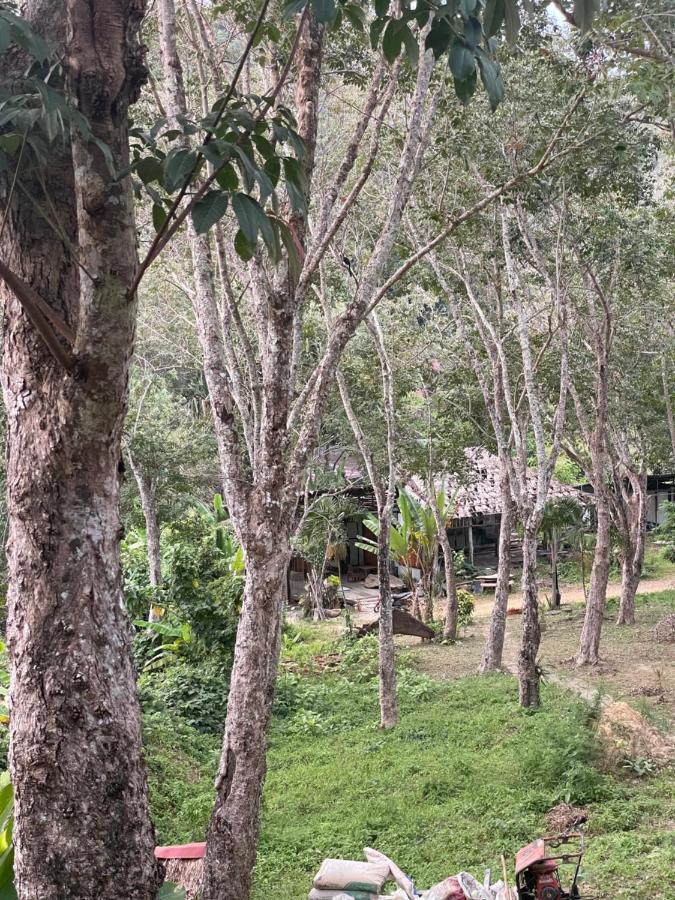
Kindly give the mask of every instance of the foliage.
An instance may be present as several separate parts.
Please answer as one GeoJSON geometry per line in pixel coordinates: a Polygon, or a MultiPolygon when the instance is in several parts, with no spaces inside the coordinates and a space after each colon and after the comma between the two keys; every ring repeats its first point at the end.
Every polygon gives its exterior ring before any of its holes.
{"type": "Polygon", "coordinates": [[[653,536],[666,540],[675,545],[675,502],[666,502],[661,507],[664,517],[664,521],[656,528],[652,532],[653,536]]]}
{"type": "Polygon", "coordinates": [[[12,836],[14,821],[14,801],[13,790],[8,772],[4,771],[0,773],[0,900],[16,900],[16,892],[14,888],[14,873],[13,869],[14,855],[14,848],[12,836]]]}
{"type": "MultiPolygon", "coordinates": [[[[168,610],[170,627],[182,632],[160,634],[156,628],[157,638],[182,637],[182,644],[175,648],[181,655],[189,642],[197,653],[229,657],[233,648],[243,593],[242,552],[227,521],[205,508],[198,506],[187,511],[184,516],[165,528],[162,537],[163,582],[157,600],[168,610]],[[183,625],[190,626],[189,641],[182,631],[183,625]]],[[[149,589],[147,582],[147,561],[136,532],[128,537],[122,547],[125,594],[132,613],[145,613],[149,589]]],[[[163,641],[152,641],[147,629],[135,640],[141,661],[147,663],[155,645],[163,641]]]]}
{"type": "Polygon", "coordinates": [[[666,547],[663,552],[663,556],[668,562],[675,563],[675,544],[671,544],[666,547]]]}
{"type": "MultiPolygon", "coordinates": [[[[674,812],[666,774],[635,784],[598,773],[592,724],[586,706],[570,694],[545,685],[545,707],[534,717],[518,709],[516,682],[502,676],[464,679],[454,684],[432,683],[402,703],[399,728],[383,733],[376,727],[377,681],[353,682],[341,674],[307,677],[283,673],[279,682],[263,808],[263,828],[253,896],[258,900],[273,893],[281,900],[294,900],[306,892],[324,856],[360,858],[363,846],[376,846],[390,855],[424,887],[462,869],[480,874],[487,865],[497,871],[501,852],[510,859],[518,848],[543,831],[545,811],[562,799],[591,805],[589,849],[585,870],[597,894],[603,884],[611,896],[628,900],[638,885],[657,893],[669,875],[668,851],[662,834],[674,812]],[[629,847],[642,853],[639,864],[631,858],[629,847]]],[[[155,819],[162,842],[196,841],[203,836],[211,807],[218,742],[161,722],[146,738],[155,819]]]]}
{"type": "Polygon", "coordinates": [[[338,562],[345,557],[345,544],[347,539],[346,522],[361,515],[358,505],[352,498],[326,495],[313,502],[305,518],[301,532],[294,548],[316,569],[320,569],[328,559],[338,562]]]}
{"type": "Polygon", "coordinates": [[[224,661],[183,659],[173,661],[171,665],[161,669],[142,673],[138,682],[139,697],[144,711],[162,714],[168,710],[170,715],[178,717],[188,725],[201,733],[221,735],[226,714],[229,686],[229,665],[224,661]]]}
{"type": "Polygon", "coordinates": [[[475,598],[470,592],[462,589],[457,589],[457,622],[460,627],[467,626],[472,622],[474,607],[475,609],[475,598]]]}
{"type": "Polygon", "coordinates": [[[216,770],[220,745],[220,736],[201,733],[186,723],[166,705],[160,710],[145,710],[143,720],[143,742],[148,775],[153,819],[157,833],[157,844],[166,844],[202,840],[205,832],[206,818],[213,801],[213,778],[216,770]]]}

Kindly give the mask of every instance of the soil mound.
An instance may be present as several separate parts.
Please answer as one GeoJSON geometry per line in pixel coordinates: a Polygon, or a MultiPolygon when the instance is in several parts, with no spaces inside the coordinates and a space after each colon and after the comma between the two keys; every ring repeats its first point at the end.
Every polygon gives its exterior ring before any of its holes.
{"type": "Polygon", "coordinates": [[[560,803],[547,812],[545,818],[548,832],[552,834],[566,834],[570,832],[578,830],[580,826],[588,820],[588,810],[584,807],[573,806],[567,803],[560,803]]]}
{"type": "Polygon", "coordinates": [[[655,728],[636,710],[623,701],[606,704],[601,710],[598,731],[607,748],[607,761],[610,765],[616,765],[624,758],[643,759],[659,764],[665,765],[675,760],[675,744],[655,728]]]}
{"type": "Polygon", "coordinates": [[[661,643],[675,643],[675,612],[667,615],[656,624],[652,631],[652,635],[655,641],[661,643]]]}

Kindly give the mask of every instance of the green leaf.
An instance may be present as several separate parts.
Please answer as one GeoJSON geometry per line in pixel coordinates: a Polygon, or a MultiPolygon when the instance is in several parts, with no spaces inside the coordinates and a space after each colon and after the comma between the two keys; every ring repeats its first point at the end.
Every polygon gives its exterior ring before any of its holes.
{"type": "Polygon", "coordinates": [[[225,214],[228,204],[228,194],[218,190],[209,190],[195,205],[192,211],[192,220],[198,234],[205,234],[225,214]]]}
{"type": "Polygon", "coordinates": [[[330,24],[335,20],[336,12],[335,0],[310,0],[313,12],[318,22],[322,24],[330,24]]]}
{"type": "Polygon", "coordinates": [[[477,75],[475,67],[473,71],[467,78],[460,80],[454,79],[455,92],[462,103],[465,104],[469,102],[475,92],[477,81],[477,75]]]}
{"type": "Polygon", "coordinates": [[[152,209],[152,216],[153,226],[158,233],[162,229],[167,217],[166,211],[162,205],[158,203],[154,203],[152,209]]]}
{"type": "Polygon", "coordinates": [[[165,882],[160,889],[158,895],[158,900],[185,900],[186,893],[184,889],[171,882],[165,882]]]}
{"type": "Polygon", "coordinates": [[[355,30],[363,33],[365,29],[365,14],[362,8],[355,4],[346,4],[343,8],[344,15],[355,30]]]}
{"type": "Polygon", "coordinates": [[[373,21],[370,26],[369,33],[371,48],[377,50],[382,32],[386,25],[388,20],[384,18],[378,18],[373,21]]]}
{"type": "Polygon", "coordinates": [[[492,110],[494,111],[504,97],[504,88],[499,65],[480,49],[477,54],[481,77],[481,79],[487,92],[492,110]]]}
{"type": "Polygon", "coordinates": [[[229,161],[216,171],[216,181],[223,190],[233,191],[237,189],[239,185],[239,179],[235,169],[229,161]]]}
{"type": "Polygon", "coordinates": [[[250,245],[255,246],[258,234],[261,228],[262,221],[268,222],[264,212],[258,203],[252,198],[240,192],[235,194],[232,200],[233,209],[237,218],[240,228],[244,236],[250,245]]]}
{"type": "Polygon", "coordinates": [[[163,183],[167,190],[171,193],[181,186],[187,177],[192,171],[197,161],[197,156],[195,152],[184,149],[175,149],[170,152],[163,162],[163,183]]]}
{"type": "Polygon", "coordinates": [[[451,48],[449,58],[449,67],[456,82],[462,82],[468,79],[475,70],[475,59],[472,50],[459,40],[455,40],[451,48]]]}
{"type": "Polygon", "coordinates": [[[136,173],[142,182],[146,185],[154,181],[161,182],[163,174],[162,163],[154,157],[146,157],[139,160],[134,167],[136,173]]]}
{"type": "Polygon", "coordinates": [[[383,34],[382,43],[382,50],[386,60],[391,64],[395,61],[399,54],[403,40],[401,32],[401,20],[391,19],[387,23],[383,34]]]}
{"type": "Polygon", "coordinates": [[[520,32],[521,24],[520,16],[517,3],[517,0],[504,0],[504,11],[506,37],[509,44],[514,45],[517,41],[520,32]]]}
{"type": "Polygon", "coordinates": [[[467,19],[475,14],[477,4],[477,0],[460,0],[458,7],[461,14],[463,18],[467,19]]]}
{"type": "Polygon", "coordinates": [[[599,0],[574,0],[573,11],[574,21],[580,29],[582,33],[586,33],[592,26],[594,20],[599,8],[599,0]]]}
{"type": "Polygon", "coordinates": [[[235,250],[240,258],[245,262],[251,261],[255,251],[255,245],[251,245],[244,235],[242,231],[238,230],[235,236],[234,243],[235,250]]]}
{"type": "Polygon", "coordinates": [[[289,0],[284,4],[283,17],[288,20],[300,12],[305,8],[307,0],[289,0]]]}
{"type": "Polygon", "coordinates": [[[284,222],[276,222],[277,229],[287,253],[289,270],[293,278],[298,278],[301,268],[300,258],[298,250],[298,246],[289,227],[284,222]]]}
{"type": "Polygon", "coordinates": [[[474,48],[479,44],[482,37],[482,28],[480,22],[475,18],[471,16],[464,24],[464,35],[466,43],[469,47],[474,48]]]}
{"type": "Polygon", "coordinates": [[[448,49],[452,35],[451,27],[445,18],[434,21],[428,34],[425,43],[425,49],[432,49],[435,59],[439,59],[448,49]]]}
{"type": "Polygon", "coordinates": [[[485,11],[483,17],[483,26],[485,33],[488,37],[492,37],[498,33],[505,18],[505,4],[506,0],[487,0],[485,11]]]}
{"type": "Polygon", "coordinates": [[[4,53],[8,49],[12,42],[12,34],[8,23],[4,19],[0,17],[0,54],[4,53]]]}
{"type": "Polygon", "coordinates": [[[405,47],[406,55],[410,63],[411,67],[416,68],[419,60],[419,46],[416,38],[415,38],[408,25],[404,23],[401,27],[400,33],[405,47]]]}
{"type": "Polygon", "coordinates": [[[23,138],[21,135],[14,133],[8,133],[6,134],[0,135],[0,149],[7,153],[7,154],[13,157],[23,142],[23,138]]]}
{"type": "Polygon", "coordinates": [[[382,18],[386,16],[390,5],[390,0],[375,0],[374,5],[375,13],[378,18],[382,18]]]}
{"type": "Polygon", "coordinates": [[[271,157],[265,162],[264,169],[266,173],[275,187],[277,186],[280,177],[281,169],[281,161],[276,155],[271,157]]]}

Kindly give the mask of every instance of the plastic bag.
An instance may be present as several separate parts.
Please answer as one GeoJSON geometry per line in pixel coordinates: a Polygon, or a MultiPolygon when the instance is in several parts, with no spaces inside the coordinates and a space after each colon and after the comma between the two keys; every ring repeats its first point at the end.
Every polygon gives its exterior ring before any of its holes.
{"type": "Polygon", "coordinates": [[[435,885],[427,892],[423,896],[425,900],[465,900],[465,894],[457,878],[450,877],[435,885]]]}
{"type": "Polygon", "coordinates": [[[380,865],[384,865],[388,868],[389,878],[394,881],[403,891],[408,900],[414,900],[415,897],[419,896],[415,889],[413,880],[402,871],[389,857],[377,850],[372,848],[364,848],[364,855],[369,862],[380,865]]]}

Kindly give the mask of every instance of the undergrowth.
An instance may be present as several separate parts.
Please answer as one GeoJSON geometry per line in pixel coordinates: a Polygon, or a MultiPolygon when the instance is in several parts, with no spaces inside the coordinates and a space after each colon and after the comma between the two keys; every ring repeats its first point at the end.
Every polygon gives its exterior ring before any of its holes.
{"type": "MultiPolygon", "coordinates": [[[[454,682],[436,682],[416,672],[405,653],[399,663],[399,726],[388,733],[377,728],[376,640],[317,641],[311,628],[285,642],[284,659],[306,658],[305,641],[319,654],[341,652],[340,662],[329,672],[308,675],[281,671],[271,733],[254,899],[299,900],[305,895],[324,856],[361,857],[363,846],[375,846],[390,855],[424,887],[464,868],[480,876],[487,865],[497,872],[502,851],[510,859],[518,848],[545,831],[544,812],[561,801],[590,806],[590,848],[584,871],[597,898],[666,898],[674,850],[666,828],[675,815],[668,774],[626,772],[616,777],[599,771],[591,708],[573,696],[552,686],[544,686],[542,710],[530,716],[518,707],[516,681],[505,676],[471,677],[454,682]]],[[[202,735],[187,726],[160,721],[156,713],[145,721],[153,808],[161,842],[202,840],[212,803],[212,786],[220,740],[214,735],[202,735]]]]}

